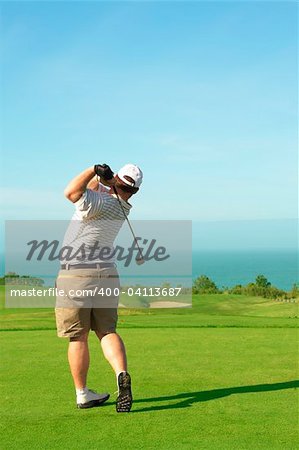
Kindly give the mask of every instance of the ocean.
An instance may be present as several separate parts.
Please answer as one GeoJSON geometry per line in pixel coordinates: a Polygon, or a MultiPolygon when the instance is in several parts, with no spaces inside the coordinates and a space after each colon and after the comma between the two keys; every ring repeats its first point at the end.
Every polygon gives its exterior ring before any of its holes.
{"type": "Polygon", "coordinates": [[[231,287],[237,284],[246,284],[250,282],[254,282],[257,275],[261,274],[265,275],[272,285],[284,290],[290,290],[293,284],[299,282],[298,271],[298,252],[294,249],[288,250],[241,250],[229,251],[223,250],[219,251],[215,250],[209,250],[193,252],[193,279],[201,275],[205,275],[212,279],[219,288],[226,287],[231,287]]]}
{"type": "MultiPolygon", "coordinates": [[[[204,274],[213,280],[219,288],[226,287],[231,287],[237,284],[246,284],[254,281],[257,275],[261,274],[265,275],[272,285],[285,290],[289,290],[294,283],[298,283],[299,279],[298,272],[298,251],[294,250],[236,250],[232,251],[222,250],[210,250],[194,251],[192,257],[193,266],[192,271],[193,279],[204,274]]],[[[0,254],[0,271],[1,277],[4,273],[4,256],[0,254]]]]}

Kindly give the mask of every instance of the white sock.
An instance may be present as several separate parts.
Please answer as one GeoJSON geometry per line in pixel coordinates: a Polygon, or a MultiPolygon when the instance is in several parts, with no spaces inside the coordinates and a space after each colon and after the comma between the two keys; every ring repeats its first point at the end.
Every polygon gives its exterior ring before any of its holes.
{"type": "Polygon", "coordinates": [[[77,389],[76,387],[76,395],[82,395],[87,394],[88,390],[88,389],[89,388],[85,387],[81,389],[77,389]]]}

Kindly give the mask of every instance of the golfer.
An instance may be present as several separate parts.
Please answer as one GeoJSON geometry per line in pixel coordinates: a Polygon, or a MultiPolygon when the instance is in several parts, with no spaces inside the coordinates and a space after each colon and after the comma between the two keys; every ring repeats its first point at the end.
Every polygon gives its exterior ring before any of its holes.
{"type": "Polygon", "coordinates": [[[56,282],[57,291],[62,292],[57,298],[55,311],[58,337],[69,338],[68,359],[75,387],[77,408],[86,408],[99,406],[109,398],[109,394],[100,394],[87,387],[87,378],[89,363],[88,334],[92,329],[100,341],[103,353],[116,375],[118,394],[116,405],[116,412],[129,412],[132,405],[131,378],[127,370],[127,363],[125,347],[121,337],[116,333],[118,298],[119,278],[113,255],[113,243],[125,219],[125,215],[129,214],[131,205],[128,201],[133,194],[137,193],[142,182],[143,172],[136,165],[126,164],[115,176],[108,165],[96,165],[85,170],[73,179],[65,188],[65,197],[75,205],[76,210],[66,233],[63,245],[79,257],[71,259],[67,257],[61,261],[61,267],[56,282]],[[112,295],[97,298],[98,304],[92,295],[85,296],[84,292],[99,291],[109,285],[112,295]],[[100,258],[94,250],[103,247],[111,249],[111,257],[100,258]]]}

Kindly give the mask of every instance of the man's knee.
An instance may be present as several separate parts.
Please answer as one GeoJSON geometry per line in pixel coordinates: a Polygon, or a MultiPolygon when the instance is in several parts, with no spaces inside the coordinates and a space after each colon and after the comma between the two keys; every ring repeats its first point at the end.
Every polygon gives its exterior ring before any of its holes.
{"type": "Polygon", "coordinates": [[[108,332],[110,331],[104,333],[99,331],[95,331],[95,332],[97,336],[100,341],[106,336],[113,334],[117,334],[116,333],[115,331],[108,332]]]}
{"type": "Polygon", "coordinates": [[[69,342],[86,342],[88,339],[88,333],[85,333],[79,336],[70,337],[69,340],[69,342]]]}

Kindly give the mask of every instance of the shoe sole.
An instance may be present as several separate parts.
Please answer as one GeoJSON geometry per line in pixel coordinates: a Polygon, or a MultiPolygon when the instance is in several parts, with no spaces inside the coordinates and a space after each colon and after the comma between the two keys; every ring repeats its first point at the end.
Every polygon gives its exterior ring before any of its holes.
{"type": "Polygon", "coordinates": [[[77,408],[82,409],[86,409],[95,407],[99,407],[100,406],[104,403],[109,399],[110,395],[108,395],[98,400],[92,400],[90,401],[85,403],[81,403],[77,404],[77,408]]]}
{"type": "Polygon", "coordinates": [[[119,394],[116,401],[116,410],[118,413],[123,412],[129,412],[131,409],[133,400],[132,396],[131,385],[131,379],[129,374],[123,375],[119,383],[119,394]]]}

